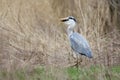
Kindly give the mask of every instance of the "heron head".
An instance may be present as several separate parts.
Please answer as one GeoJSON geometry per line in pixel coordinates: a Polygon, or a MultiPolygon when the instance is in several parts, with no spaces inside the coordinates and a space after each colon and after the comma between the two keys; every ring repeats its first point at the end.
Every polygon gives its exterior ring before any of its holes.
{"type": "Polygon", "coordinates": [[[75,26],[76,24],[76,20],[73,16],[69,16],[65,18],[61,18],[60,20],[69,26],[75,26]]]}

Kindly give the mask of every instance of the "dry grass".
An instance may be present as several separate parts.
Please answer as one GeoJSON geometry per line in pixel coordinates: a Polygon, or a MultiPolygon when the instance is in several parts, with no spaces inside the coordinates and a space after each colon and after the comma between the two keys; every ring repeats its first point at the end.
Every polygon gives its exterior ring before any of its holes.
{"type": "Polygon", "coordinates": [[[71,15],[75,16],[77,20],[78,24],[76,30],[86,37],[88,41],[89,41],[94,55],[94,59],[90,60],[86,58],[82,58],[84,60],[81,65],[86,66],[98,64],[107,65],[107,66],[114,65],[119,65],[120,63],[120,34],[118,18],[119,14],[119,9],[116,9],[117,5],[113,7],[114,3],[110,0],[69,0],[71,1],[65,0],[50,0],[52,1],[46,0],[14,0],[8,1],[10,0],[0,0],[0,68],[5,69],[9,72],[20,68],[26,68],[31,69],[36,66],[38,65],[61,66],[61,67],[66,66],[74,62],[73,59],[69,53],[71,53],[71,48],[70,50],[69,44],[66,33],[66,27],[62,24],[59,22],[59,18],[71,15]],[[111,5],[113,10],[110,9],[111,5]]]}

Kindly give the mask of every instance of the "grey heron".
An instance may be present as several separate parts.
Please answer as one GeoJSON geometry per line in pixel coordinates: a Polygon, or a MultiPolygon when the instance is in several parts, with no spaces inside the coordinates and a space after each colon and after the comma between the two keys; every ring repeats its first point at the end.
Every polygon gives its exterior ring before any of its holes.
{"type": "Polygon", "coordinates": [[[76,32],[74,32],[74,28],[76,25],[76,20],[73,16],[69,16],[65,18],[61,18],[60,20],[66,24],[68,26],[67,31],[68,36],[70,43],[71,47],[75,53],[74,55],[73,53],[73,57],[77,58],[78,61],[78,58],[79,54],[83,55],[89,58],[92,58],[93,57],[91,49],[87,40],[80,34],[76,32]]]}

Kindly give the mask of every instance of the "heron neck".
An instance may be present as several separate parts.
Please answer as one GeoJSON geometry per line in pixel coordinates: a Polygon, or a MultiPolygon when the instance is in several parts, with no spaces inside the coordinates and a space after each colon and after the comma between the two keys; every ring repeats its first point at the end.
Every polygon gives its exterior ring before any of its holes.
{"type": "Polygon", "coordinates": [[[69,26],[67,29],[67,34],[70,36],[74,31],[74,26],[69,26]]]}

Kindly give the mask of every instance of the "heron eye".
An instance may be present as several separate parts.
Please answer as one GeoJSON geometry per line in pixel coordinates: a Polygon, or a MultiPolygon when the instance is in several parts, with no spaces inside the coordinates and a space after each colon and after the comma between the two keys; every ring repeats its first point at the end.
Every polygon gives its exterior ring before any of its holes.
{"type": "Polygon", "coordinates": [[[75,18],[69,17],[69,19],[73,19],[75,18]]]}

